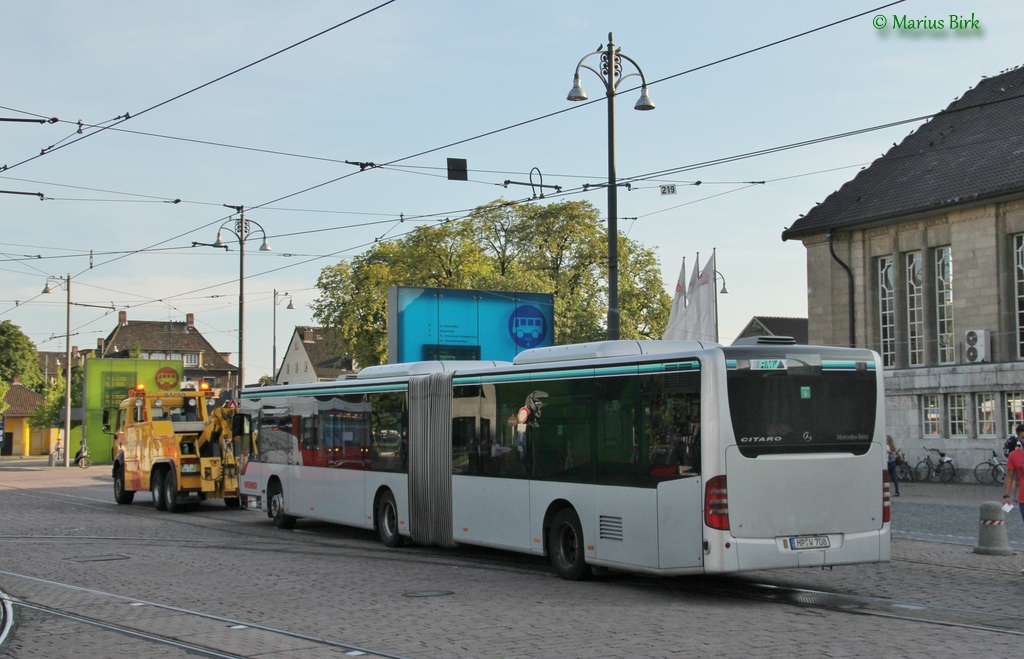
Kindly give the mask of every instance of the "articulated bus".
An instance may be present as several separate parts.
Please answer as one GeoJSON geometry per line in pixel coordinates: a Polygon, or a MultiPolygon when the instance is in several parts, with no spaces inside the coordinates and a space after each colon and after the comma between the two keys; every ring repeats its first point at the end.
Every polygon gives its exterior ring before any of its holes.
{"type": "Polygon", "coordinates": [[[279,527],[291,528],[302,517],[376,530],[383,544],[479,545],[547,556],[560,577],[580,580],[598,568],[668,575],[736,572],[772,568],[882,562],[890,559],[889,488],[884,456],[883,379],[878,355],[870,350],[771,343],[762,338],[729,346],[691,341],[618,341],[540,348],[521,352],[513,362],[423,362],[370,367],[338,381],[245,389],[239,410],[251,424],[240,446],[243,462],[240,493],[250,507],[263,508],[279,527]]]}

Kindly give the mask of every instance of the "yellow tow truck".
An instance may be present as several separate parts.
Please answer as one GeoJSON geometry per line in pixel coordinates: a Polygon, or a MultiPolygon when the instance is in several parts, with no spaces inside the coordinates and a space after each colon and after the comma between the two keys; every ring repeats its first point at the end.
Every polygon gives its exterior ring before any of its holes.
{"type": "Polygon", "coordinates": [[[115,408],[103,410],[103,431],[115,437],[112,449],[113,464],[114,498],[119,505],[131,504],[136,492],[149,490],[156,509],[177,512],[194,509],[205,499],[223,499],[228,508],[240,507],[238,487],[238,454],[232,431],[232,418],[236,410],[228,407],[212,409],[213,393],[204,385],[201,390],[150,393],[140,384],[115,408]]]}

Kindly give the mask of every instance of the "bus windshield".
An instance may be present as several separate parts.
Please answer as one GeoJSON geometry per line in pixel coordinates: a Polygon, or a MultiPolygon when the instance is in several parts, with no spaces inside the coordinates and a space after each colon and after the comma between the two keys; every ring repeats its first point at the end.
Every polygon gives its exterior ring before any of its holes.
{"type": "Polygon", "coordinates": [[[737,445],[744,457],[786,453],[844,452],[862,456],[868,451],[874,434],[877,387],[874,358],[869,351],[851,358],[849,351],[832,356],[820,350],[814,353],[791,349],[771,355],[763,349],[734,349],[726,349],[729,408],[737,445]]]}

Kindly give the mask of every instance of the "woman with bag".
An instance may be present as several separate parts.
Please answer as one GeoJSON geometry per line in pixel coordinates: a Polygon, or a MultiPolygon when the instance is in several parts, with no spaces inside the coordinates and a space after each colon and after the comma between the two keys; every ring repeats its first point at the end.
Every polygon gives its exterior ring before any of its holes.
{"type": "Polygon", "coordinates": [[[886,453],[887,459],[887,467],[891,482],[894,488],[894,496],[900,497],[900,481],[897,474],[896,467],[897,454],[893,439],[891,435],[887,435],[886,453]]]}

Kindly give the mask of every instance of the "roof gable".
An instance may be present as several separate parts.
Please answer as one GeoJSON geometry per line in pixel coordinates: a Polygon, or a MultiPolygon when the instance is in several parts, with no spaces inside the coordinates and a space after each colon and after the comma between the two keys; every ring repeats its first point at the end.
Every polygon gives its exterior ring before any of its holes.
{"type": "Polygon", "coordinates": [[[1011,195],[1024,195],[1024,68],[1016,68],[998,76],[985,79],[867,167],[783,232],[783,240],[883,222],[888,220],[1011,195]]]}
{"type": "Polygon", "coordinates": [[[4,399],[8,406],[5,414],[9,416],[28,416],[41,404],[45,402],[45,398],[19,383],[12,383],[4,399]]]}

